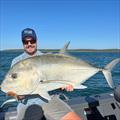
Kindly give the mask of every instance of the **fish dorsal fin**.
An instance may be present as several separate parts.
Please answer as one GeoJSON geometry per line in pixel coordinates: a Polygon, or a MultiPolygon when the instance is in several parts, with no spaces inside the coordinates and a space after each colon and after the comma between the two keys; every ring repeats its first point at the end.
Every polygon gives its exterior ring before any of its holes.
{"type": "Polygon", "coordinates": [[[66,52],[70,43],[70,42],[71,41],[67,42],[64,46],[59,52],[59,54],[66,54],[66,52]]]}

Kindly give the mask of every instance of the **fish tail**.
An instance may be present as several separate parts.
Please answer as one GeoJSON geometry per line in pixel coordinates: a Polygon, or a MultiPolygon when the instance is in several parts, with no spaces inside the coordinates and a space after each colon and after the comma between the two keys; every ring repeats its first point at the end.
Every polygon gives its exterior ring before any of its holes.
{"type": "Polygon", "coordinates": [[[116,58],[118,59],[115,59],[108,64],[106,65],[104,69],[102,69],[102,71],[107,81],[108,85],[112,88],[114,88],[115,87],[112,79],[111,71],[115,65],[119,63],[120,62],[120,58],[116,58]]]}

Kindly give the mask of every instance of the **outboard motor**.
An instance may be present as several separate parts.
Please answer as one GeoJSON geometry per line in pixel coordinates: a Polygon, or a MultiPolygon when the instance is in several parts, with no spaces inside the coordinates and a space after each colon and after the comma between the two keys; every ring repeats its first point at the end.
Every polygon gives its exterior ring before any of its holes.
{"type": "Polygon", "coordinates": [[[119,86],[115,88],[114,93],[114,97],[120,104],[120,86],[119,86]]]}

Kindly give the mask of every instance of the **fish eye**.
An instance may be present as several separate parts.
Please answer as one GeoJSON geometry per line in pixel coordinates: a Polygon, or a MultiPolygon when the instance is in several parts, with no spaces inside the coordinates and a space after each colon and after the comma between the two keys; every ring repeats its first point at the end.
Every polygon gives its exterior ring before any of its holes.
{"type": "Polygon", "coordinates": [[[42,83],[45,81],[41,80],[39,81],[42,83]]]}
{"type": "Polygon", "coordinates": [[[15,79],[17,78],[17,73],[12,73],[11,76],[14,80],[15,79]]]}

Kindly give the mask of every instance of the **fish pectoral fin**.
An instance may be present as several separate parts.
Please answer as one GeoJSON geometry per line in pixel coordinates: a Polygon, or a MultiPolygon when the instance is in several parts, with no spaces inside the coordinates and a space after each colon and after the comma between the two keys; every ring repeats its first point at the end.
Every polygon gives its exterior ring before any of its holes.
{"type": "Polygon", "coordinates": [[[88,86],[81,85],[77,85],[73,87],[76,89],[86,89],[87,87],[88,86]]]}
{"type": "Polygon", "coordinates": [[[47,91],[43,91],[37,94],[41,95],[40,96],[48,100],[51,100],[51,98],[47,91]]]}

